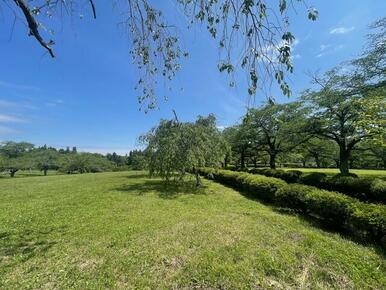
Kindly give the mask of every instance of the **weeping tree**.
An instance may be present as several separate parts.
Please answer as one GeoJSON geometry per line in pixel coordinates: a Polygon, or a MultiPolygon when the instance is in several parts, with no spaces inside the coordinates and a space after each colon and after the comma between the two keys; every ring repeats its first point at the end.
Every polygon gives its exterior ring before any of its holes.
{"type": "Polygon", "coordinates": [[[161,120],[159,125],[146,134],[140,137],[141,142],[146,145],[146,155],[148,159],[149,170],[151,175],[157,175],[168,181],[176,174],[179,180],[183,179],[187,172],[194,172],[197,187],[201,185],[201,181],[198,171],[199,167],[207,166],[214,167],[219,167],[224,159],[226,152],[226,145],[219,130],[217,129],[214,114],[207,117],[199,116],[195,122],[180,122],[176,116],[174,120],[161,120]]]}
{"type": "MultiPolygon", "coordinates": [[[[220,51],[218,66],[219,71],[228,73],[230,87],[235,85],[234,74],[239,70],[244,71],[248,81],[248,94],[254,96],[257,90],[262,90],[270,97],[271,87],[276,83],[285,95],[290,95],[291,92],[285,76],[293,71],[291,55],[295,37],[289,30],[289,11],[297,6],[302,7],[310,20],[315,20],[319,14],[316,9],[307,5],[305,1],[277,0],[273,1],[257,0],[174,0],[174,9],[180,9],[188,20],[187,28],[202,24],[207,27],[209,33],[216,43],[220,51]]],[[[140,72],[137,85],[139,101],[146,110],[156,107],[158,103],[156,91],[159,76],[168,81],[172,80],[181,67],[182,59],[188,56],[188,48],[183,47],[180,33],[181,29],[164,16],[162,9],[157,7],[156,1],[144,0],[112,0],[112,5],[118,13],[117,20],[127,32],[130,53],[133,63],[140,72]]],[[[32,37],[51,57],[55,57],[55,46],[54,33],[58,28],[58,21],[70,16],[91,17],[98,20],[98,13],[106,13],[104,9],[98,10],[98,1],[88,0],[5,0],[0,3],[1,10],[10,10],[14,18],[12,24],[22,21],[27,28],[26,34],[32,37]]]]}

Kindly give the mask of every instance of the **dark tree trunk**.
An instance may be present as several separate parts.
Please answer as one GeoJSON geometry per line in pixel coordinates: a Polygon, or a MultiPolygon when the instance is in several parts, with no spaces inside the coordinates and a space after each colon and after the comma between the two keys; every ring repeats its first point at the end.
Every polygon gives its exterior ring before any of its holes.
{"type": "Polygon", "coordinates": [[[270,161],[270,168],[272,169],[276,169],[276,153],[271,153],[269,154],[270,158],[269,163],[270,161]]]}
{"type": "Polygon", "coordinates": [[[10,177],[13,177],[11,178],[15,177],[15,175],[18,170],[16,169],[11,169],[10,172],[10,177]]]}
{"type": "Polygon", "coordinates": [[[306,160],[302,160],[302,165],[304,169],[306,166],[306,160]]]}
{"type": "Polygon", "coordinates": [[[339,164],[339,168],[341,173],[345,175],[349,174],[349,166],[350,150],[346,149],[344,146],[340,146],[339,164]]]}
{"type": "Polygon", "coordinates": [[[318,155],[315,155],[314,157],[317,168],[320,168],[321,167],[321,163],[318,155]]]}
{"type": "Polygon", "coordinates": [[[47,173],[48,169],[43,169],[44,176],[47,176],[47,173]]]}
{"type": "Polygon", "coordinates": [[[245,167],[245,152],[243,149],[241,152],[240,161],[240,165],[241,169],[244,169],[245,167]]]}
{"type": "Polygon", "coordinates": [[[201,179],[199,173],[197,169],[194,169],[196,181],[196,187],[201,187],[202,185],[201,179]]]}

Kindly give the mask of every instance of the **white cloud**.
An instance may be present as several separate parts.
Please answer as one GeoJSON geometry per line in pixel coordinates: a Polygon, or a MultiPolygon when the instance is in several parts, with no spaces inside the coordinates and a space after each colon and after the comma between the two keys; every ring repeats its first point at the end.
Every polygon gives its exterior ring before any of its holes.
{"type": "Polygon", "coordinates": [[[15,103],[3,100],[0,100],[0,107],[11,107],[16,105],[15,103]]]}
{"type": "Polygon", "coordinates": [[[12,89],[23,90],[27,90],[40,91],[40,88],[34,86],[28,85],[24,85],[18,84],[2,81],[0,81],[0,87],[3,87],[12,89]]]}
{"type": "Polygon", "coordinates": [[[323,43],[320,47],[320,52],[315,56],[318,58],[325,56],[323,55],[328,55],[333,53],[344,48],[344,45],[341,44],[330,48],[332,46],[328,45],[323,45],[323,43]],[[328,49],[329,48],[331,49],[328,49]]]}
{"type": "Polygon", "coordinates": [[[14,116],[4,114],[0,114],[0,122],[7,123],[22,123],[26,121],[22,119],[14,116]]]}
{"type": "Polygon", "coordinates": [[[345,34],[354,30],[356,28],[353,26],[351,27],[337,27],[330,30],[330,34],[345,34]]]}
{"type": "Polygon", "coordinates": [[[64,103],[64,101],[60,99],[55,99],[57,100],[53,100],[45,103],[46,106],[51,107],[55,107],[64,103]]]}
{"type": "Polygon", "coordinates": [[[330,47],[332,45],[326,44],[321,44],[320,47],[320,51],[323,51],[330,47]]]}

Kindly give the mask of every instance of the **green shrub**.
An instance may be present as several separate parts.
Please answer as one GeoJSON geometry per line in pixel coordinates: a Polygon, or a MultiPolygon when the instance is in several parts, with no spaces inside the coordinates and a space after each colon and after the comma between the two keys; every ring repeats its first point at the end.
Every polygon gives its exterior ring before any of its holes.
{"type": "Polygon", "coordinates": [[[263,176],[264,169],[260,168],[253,168],[249,170],[249,173],[256,174],[262,174],[263,176]]]}
{"type": "Polygon", "coordinates": [[[263,175],[269,177],[274,177],[282,179],[287,182],[289,183],[293,183],[298,182],[300,177],[303,173],[300,171],[294,170],[286,171],[279,169],[258,168],[254,168],[250,170],[249,169],[249,173],[263,175]]]}
{"type": "Polygon", "coordinates": [[[275,192],[280,188],[286,185],[286,183],[280,179],[248,174],[242,176],[243,182],[243,189],[253,196],[254,196],[263,200],[272,202],[275,198],[275,192]]]}
{"type": "Polygon", "coordinates": [[[280,206],[286,207],[300,211],[305,213],[307,212],[306,199],[307,194],[312,190],[309,186],[297,184],[289,184],[277,190],[275,196],[276,204],[280,206]]]}
{"type": "Polygon", "coordinates": [[[337,174],[332,177],[333,179],[335,178],[350,177],[354,178],[358,178],[358,175],[354,173],[349,173],[345,174],[341,173],[339,173],[337,174]]]}
{"type": "Polygon", "coordinates": [[[386,203],[386,182],[380,179],[374,178],[358,178],[346,176],[340,177],[335,177],[325,181],[323,186],[327,189],[331,190],[335,190],[365,201],[376,201],[386,203]]]}
{"type": "Polygon", "coordinates": [[[324,184],[327,178],[327,174],[318,172],[314,172],[306,175],[303,175],[300,179],[301,183],[308,185],[314,186],[318,187],[324,184]]]}
{"type": "Polygon", "coordinates": [[[354,230],[356,234],[362,237],[369,237],[374,239],[380,241],[386,249],[386,207],[383,205],[369,204],[365,204],[358,202],[352,205],[352,213],[349,220],[352,232],[354,230]]]}
{"type": "MultiPolygon", "coordinates": [[[[378,242],[386,248],[386,206],[379,204],[370,204],[361,202],[356,199],[338,192],[319,189],[315,187],[299,184],[288,184],[284,181],[276,178],[257,175],[241,172],[237,172],[225,170],[216,170],[204,168],[199,171],[204,175],[211,173],[214,179],[219,182],[247,192],[255,197],[275,204],[281,206],[290,208],[304,214],[310,215],[330,224],[337,228],[349,230],[352,234],[356,236],[369,238],[378,242]]],[[[385,192],[386,182],[374,179],[365,181],[371,183],[371,190],[375,192],[385,192]]],[[[307,180],[316,181],[324,185],[328,184],[325,174],[313,174],[312,178],[307,180]]],[[[350,184],[354,181],[363,182],[364,179],[348,177],[334,178],[334,183],[338,180],[343,183],[350,184]]]]}
{"type": "Polygon", "coordinates": [[[288,171],[283,171],[278,173],[280,174],[275,177],[280,178],[289,183],[295,183],[299,182],[300,177],[302,176],[302,172],[300,171],[295,170],[292,170],[288,171]]]}
{"type": "Polygon", "coordinates": [[[373,181],[370,186],[370,189],[371,197],[383,203],[386,203],[386,181],[381,179],[375,178],[377,179],[373,179],[373,181]]]}
{"type": "Polygon", "coordinates": [[[357,198],[366,201],[372,201],[386,203],[386,181],[374,178],[360,178],[354,174],[346,175],[338,174],[331,178],[329,178],[325,173],[315,172],[304,175],[301,171],[295,170],[286,171],[263,168],[255,168],[248,171],[250,173],[263,175],[269,177],[273,177],[281,179],[289,183],[301,183],[307,185],[314,186],[322,189],[341,192],[349,196],[357,198]]]}
{"type": "Polygon", "coordinates": [[[237,168],[235,165],[227,165],[225,169],[228,170],[234,171],[238,169],[237,168]]]}

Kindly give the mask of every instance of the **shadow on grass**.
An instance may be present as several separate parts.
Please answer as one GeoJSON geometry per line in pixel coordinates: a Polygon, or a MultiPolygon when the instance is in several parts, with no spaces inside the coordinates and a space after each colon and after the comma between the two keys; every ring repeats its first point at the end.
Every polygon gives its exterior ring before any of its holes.
{"type": "Polygon", "coordinates": [[[41,255],[45,253],[53,246],[58,242],[48,239],[48,235],[54,232],[61,232],[65,231],[65,227],[61,227],[59,228],[55,228],[35,231],[29,230],[20,231],[16,232],[0,232],[0,260],[9,260],[9,258],[15,257],[20,260],[24,262],[36,256],[41,255]]]}
{"type": "Polygon", "coordinates": [[[129,184],[115,189],[118,191],[136,193],[139,195],[144,195],[150,192],[156,192],[160,198],[168,199],[172,199],[182,195],[191,194],[199,195],[206,194],[205,186],[200,187],[196,187],[193,181],[186,181],[180,182],[174,181],[166,182],[162,180],[156,179],[147,179],[142,181],[139,183],[133,184],[129,184]]]}
{"type": "Polygon", "coordinates": [[[386,248],[382,248],[380,244],[368,237],[364,236],[360,236],[354,235],[344,228],[338,226],[334,221],[330,221],[322,219],[316,216],[310,215],[305,215],[295,210],[288,208],[276,205],[270,202],[260,199],[253,195],[245,191],[243,191],[235,187],[224,185],[224,186],[232,188],[248,199],[261,203],[269,207],[273,211],[282,215],[295,216],[312,227],[319,228],[326,232],[331,233],[338,234],[344,238],[344,239],[353,241],[361,244],[367,247],[371,247],[380,255],[385,258],[386,256],[386,248]]]}
{"type": "Polygon", "coordinates": [[[149,174],[143,173],[144,172],[139,172],[137,173],[128,175],[127,177],[126,175],[126,178],[131,179],[139,179],[148,178],[150,177],[149,174]]]}

